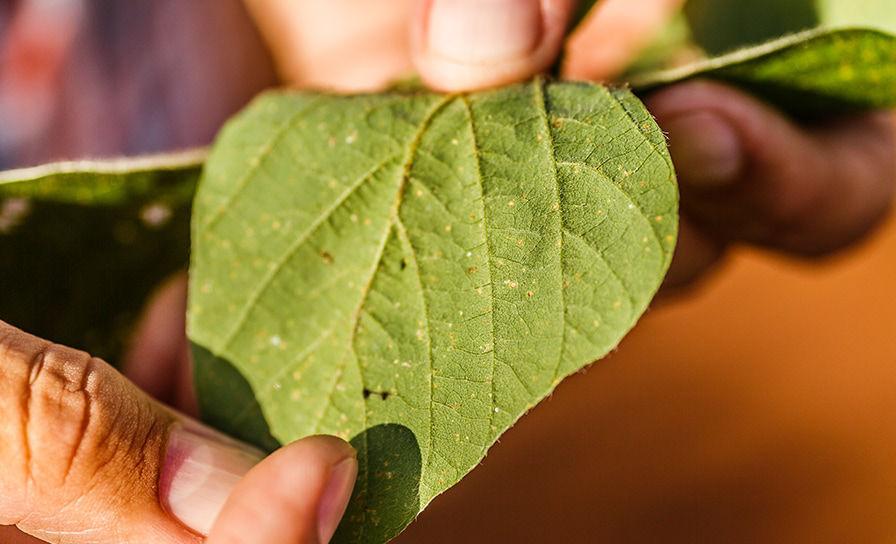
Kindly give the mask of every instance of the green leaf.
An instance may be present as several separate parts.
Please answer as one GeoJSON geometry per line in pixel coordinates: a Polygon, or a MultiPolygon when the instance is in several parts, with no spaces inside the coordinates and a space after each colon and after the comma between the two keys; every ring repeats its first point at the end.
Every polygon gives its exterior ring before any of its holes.
{"type": "Polygon", "coordinates": [[[190,205],[205,153],[199,151],[173,155],[124,160],[71,162],[0,173],[0,318],[33,333],[64,344],[76,346],[113,362],[118,357],[135,318],[150,291],[168,275],[186,266],[188,260],[190,205]]]}
{"type": "Polygon", "coordinates": [[[743,46],[759,44],[790,34],[820,28],[831,30],[849,27],[862,27],[896,33],[896,4],[891,0],[689,0],[685,8],[695,40],[710,54],[721,54],[743,46]]]}
{"type": "Polygon", "coordinates": [[[475,467],[500,435],[568,375],[609,353],[647,308],[669,265],[677,230],[677,191],[664,137],[643,105],[627,91],[612,91],[594,84],[538,82],[468,95],[399,94],[342,97],[307,94],[269,94],[257,100],[223,130],[207,164],[195,206],[188,335],[194,344],[197,385],[204,418],[234,434],[268,447],[316,433],[331,433],[351,440],[359,452],[360,473],[353,500],[337,538],[341,542],[384,542],[399,533],[429,502],[475,467]]]}
{"type": "Polygon", "coordinates": [[[846,30],[832,31],[821,29],[793,35],[758,46],[672,70],[637,76],[630,82],[639,93],[646,93],[660,87],[699,77],[719,80],[745,89],[797,117],[812,117],[896,107],[896,36],[873,30],[846,30]]]}

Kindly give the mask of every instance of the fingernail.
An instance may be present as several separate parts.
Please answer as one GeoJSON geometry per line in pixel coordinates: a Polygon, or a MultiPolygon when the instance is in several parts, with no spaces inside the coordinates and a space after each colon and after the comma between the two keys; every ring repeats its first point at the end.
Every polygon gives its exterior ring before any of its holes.
{"type": "Polygon", "coordinates": [[[160,496],[163,506],[182,523],[200,535],[208,535],[217,517],[234,487],[245,474],[264,457],[262,453],[248,446],[191,425],[177,425],[170,434],[160,481],[160,496]]]}
{"type": "Polygon", "coordinates": [[[444,58],[466,64],[488,64],[519,57],[535,49],[539,42],[542,30],[541,0],[432,0],[428,21],[428,46],[431,52],[444,58]]]}
{"type": "Polygon", "coordinates": [[[742,172],[744,159],[740,138],[734,128],[720,116],[707,112],[701,112],[677,116],[662,124],[664,128],[668,132],[670,140],[670,151],[681,183],[697,188],[718,188],[735,182],[742,172]]]}
{"type": "Polygon", "coordinates": [[[340,462],[332,468],[328,482],[320,503],[318,513],[318,527],[320,543],[328,543],[334,534],[343,516],[349,501],[357,474],[358,466],[356,458],[353,456],[340,462]]]}

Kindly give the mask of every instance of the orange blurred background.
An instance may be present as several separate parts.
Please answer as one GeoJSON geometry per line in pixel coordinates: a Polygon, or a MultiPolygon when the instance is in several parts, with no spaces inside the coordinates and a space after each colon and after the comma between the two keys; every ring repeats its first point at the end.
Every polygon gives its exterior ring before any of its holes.
{"type": "MultiPolygon", "coordinates": [[[[457,486],[435,501],[397,542],[401,543],[590,542],[625,543],[884,543],[896,541],[896,435],[892,420],[896,412],[896,215],[865,247],[834,261],[809,266],[750,251],[740,251],[697,294],[653,309],[614,355],[569,380],[501,439],[484,462],[457,486]]],[[[26,538],[4,541],[0,530],[0,542],[12,544],[37,542],[26,538]]]]}
{"type": "Polygon", "coordinates": [[[426,510],[400,542],[543,542],[680,543],[705,542],[828,543],[896,541],[896,339],[896,215],[868,245],[831,262],[802,264],[751,251],[739,251],[697,294],[652,309],[615,354],[561,385],[555,394],[505,435],[480,467],[426,510]]]}

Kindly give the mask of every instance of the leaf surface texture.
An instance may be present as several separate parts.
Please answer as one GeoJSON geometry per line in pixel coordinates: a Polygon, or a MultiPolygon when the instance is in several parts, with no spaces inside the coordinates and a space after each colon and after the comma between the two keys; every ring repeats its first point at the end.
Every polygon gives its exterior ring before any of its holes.
{"type": "Polygon", "coordinates": [[[225,128],[208,161],[194,210],[189,332],[196,357],[197,384],[205,418],[230,432],[268,447],[316,433],[330,433],[351,440],[359,452],[360,472],[354,498],[336,539],[345,542],[385,542],[402,530],[429,502],[476,466],[499,436],[567,376],[610,352],[646,309],[669,265],[677,232],[677,189],[664,138],[641,103],[631,94],[594,85],[540,82],[466,95],[394,94],[347,97],[284,93],[264,95],[225,128]]]}

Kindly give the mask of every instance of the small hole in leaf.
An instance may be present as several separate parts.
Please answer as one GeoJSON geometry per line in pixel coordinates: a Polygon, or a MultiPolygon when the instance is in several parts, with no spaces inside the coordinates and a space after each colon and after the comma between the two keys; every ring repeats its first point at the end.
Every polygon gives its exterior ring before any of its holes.
{"type": "Polygon", "coordinates": [[[370,398],[372,396],[378,397],[384,401],[388,399],[392,394],[388,392],[383,392],[373,391],[369,389],[365,388],[363,391],[363,396],[365,400],[370,398]]]}
{"type": "Polygon", "coordinates": [[[401,270],[405,270],[407,268],[408,264],[406,260],[402,259],[400,265],[401,270]]]}

